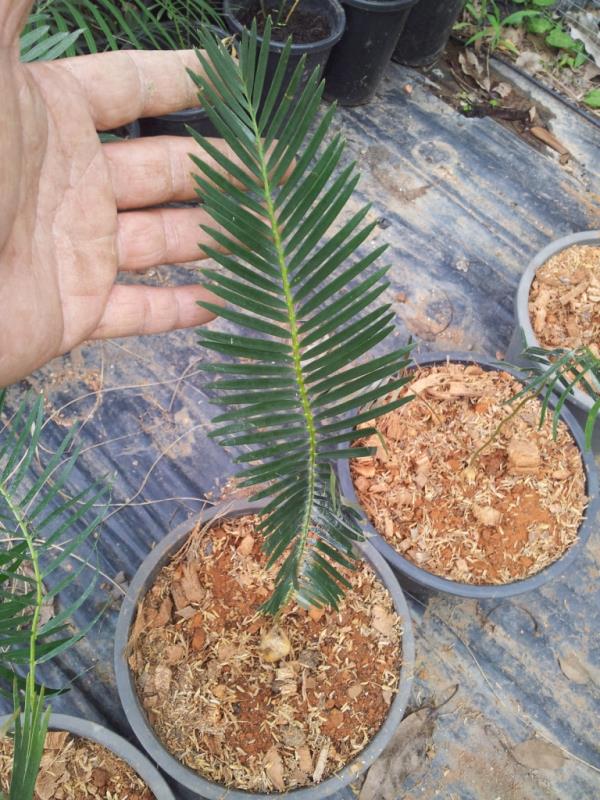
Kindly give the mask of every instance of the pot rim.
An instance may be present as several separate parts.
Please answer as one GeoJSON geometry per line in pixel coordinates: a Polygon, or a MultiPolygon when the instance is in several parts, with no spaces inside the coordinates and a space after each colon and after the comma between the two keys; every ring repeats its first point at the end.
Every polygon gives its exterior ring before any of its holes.
{"type": "MultiPolygon", "coordinates": [[[[315,42],[296,44],[292,43],[291,53],[298,55],[305,53],[316,53],[333,48],[341,38],[345,29],[346,19],[344,10],[339,0],[321,0],[325,11],[328,7],[331,12],[332,31],[326,38],[315,42]]],[[[240,23],[236,16],[236,11],[242,10],[238,4],[243,0],[223,0],[223,15],[235,34],[240,34],[245,26],[240,23]]],[[[286,43],[270,40],[270,50],[276,52],[282,52],[286,43]]],[[[264,38],[258,34],[257,41],[260,45],[264,38]]]]}
{"type": "MultiPolygon", "coordinates": [[[[575,245],[582,244],[588,244],[600,246],[600,230],[589,230],[563,236],[550,242],[533,256],[521,277],[515,298],[515,317],[517,327],[523,331],[526,347],[541,347],[532,326],[528,308],[531,285],[538,269],[542,266],[553,256],[575,245]]],[[[579,389],[575,387],[568,400],[586,412],[591,410],[594,401],[591,397],[579,389]]]]}
{"type": "MultiPolygon", "coordinates": [[[[158,800],[175,800],[175,796],[158,770],[145,755],[120,735],[93,721],[65,714],[51,713],[48,729],[52,731],[65,731],[78,737],[88,739],[108,749],[128,764],[146,784],[158,800]]],[[[0,727],[9,721],[13,715],[5,715],[0,717],[0,727]]]]}
{"type": "Polygon", "coordinates": [[[389,13],[408,10],[414,6],[420,0],[341,0],[343,5],[362,10],[376,13],[380,12],[385,13],[389,13]]]}
{"type": "MultiPolygon", "coordinates": [[[[586,481],[586,493],[589,499],[579,530],[577,539],[559,559],[532,576],[506,584],[468,584],[441,577],[417,566],[397,552],[381,535],[370,522],[356,494],[347,458],[339,466],[339,479],[343,495],[359,507],[364,518],[364,526],[368,539],[394,568],[412,582],[429,589],[460,597],[479,600],[506,598],[527,592],[538,588],[559,575],[571,565],[583,550],[592,532],[600,506],[598,494],[598,475],[592,451],[586,451],[583,432],[572,413],[563,406],[560,416],[567,426],[579,450],[586,481]]],[[[488,370],[504,370],[522,381],[523,372],[482,355],[457,351],[451,351],[446,353],[427,353],[413,358],[417,366],[425,366],[447,362],[471,364],[476,364],[488,370]]],[[[554,398],[549,404],[553,408],[559,398],[554,398]]]]}
{"type": "Polygon", "coordinates": [[[414,671],[415,645],[410,614],[402,589],[388,564],[369,542],[358,543],[358,547],[391,595],[395,609],[402,620],[402,657],[398,689],[380,729],[361,752],[339,772],[332,775],[321,783],[285,792],[257,793],[236,789],[229,789],[206,779],[182,764],[168,752],[153,731],[139,702],[127,661],[127,647],[129,634],[141,596],[145,594],[159,571],[178,550],[198,522],[206,523],[220,516],[239,516],[259,512],[267,502],[232,501],[218,505],[193,516],[179,525],[158,543],[142,563],[130,584],[120,610],[115,633],[115,670],[118,693],[129,722],[142,747],[168,775],[189,790],[211,800],[275,800],[278,796],[300,800],[323,800],[358,778],[379,756],[389,743],[404,714],[410,695],[414,671]]]}

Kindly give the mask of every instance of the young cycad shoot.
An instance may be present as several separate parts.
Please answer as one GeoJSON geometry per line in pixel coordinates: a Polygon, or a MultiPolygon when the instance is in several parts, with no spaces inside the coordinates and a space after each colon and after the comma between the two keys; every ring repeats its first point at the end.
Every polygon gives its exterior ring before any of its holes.
{"type": "MultiPolygon", "coordinates": [[[[0,692],[13,697],[13,761],[9,793],[7,798],[0,792],[0,800],[29,800],[33,797],[50,714],[45,688],[35,680],[38,667],[76,644],[92,627],[73,633],[69,623],[73,615],[91,595],[96,585],[94,567],[83,560],[72,570],[69,561],[74,552],[93,535],[103,516],[107,486],[102,482],[92,484],[72,498],[64,498],[64,486],[77,464],[77,450],[69,454],[75,431],[69,432],[37,478],[32,478],[30,469],[37,454],[43,423],[43,396],[31,404],[24,401],[8,423],[0,429],[0,530],[3,540],[0,552],[0,692]],[[93,580],[84,582],[81,594],[45,622],[42,616],[42,607],[78,581],[88,569],[92,569],[93,580]]],[[[0,394],[0,414],[3,410],[5,392],[0,394]]]]}
{"type": "Polygon", "coordinates": [[[409,350],[406,346],[376,357],[366,355],[392,332],[394,314],[389,304],[373,305],[387,287],[385,266],[374,266],[386,247],[358,253],[377,223],[367,223],[368,205],[334,229],[359,179],[353,164],[342,166],[344,144],[340,136],[327,137],[335,108],[318,117],[323,87],[314,73],[298,97],[303,61],[299,64],[278,106],[291,45],[286,46],[270,84],[266,83],[267,58],[272,26],[268,19],[261,48],[257,45],[256,26],[243,34],[237,59],[209,34],[202,35],[201,74],[194,75],[202,104],[236,159],[225,157],[211,142],[196,134],[197,143],[223,168],[224,175],[196,157],[198,194],[216,225],[205,228],[216,244],[203,249],[221,267],[202,270],[207,284],[228,306],[204,305],[237,327],[234,332],[200,331],[201,346],[219,354],[223,359],[203,366],[216,377],[212,384],[219,402],[231,408],[215,418],[213,436],[223,445],[249,448],[236,460],[244,466],[238,478],[241,487],[257,487],[253,499],[269,499],[260,525],[270,566],[280,561],[273,594],[263,610],[274,615],[293,600],[306,607],[337,606],[347,582],[339,570],[354,563],[353,544],[362,537],[355,516],[342,503],[331,471],[334,460],[368,455],[371,449],[352,447],[356,427],[405,402],[406,398],[378,405],[376,401],[405,384],[409,350]],[[367,412],[356,411],[367,402],[374,404],[367,412]]]}

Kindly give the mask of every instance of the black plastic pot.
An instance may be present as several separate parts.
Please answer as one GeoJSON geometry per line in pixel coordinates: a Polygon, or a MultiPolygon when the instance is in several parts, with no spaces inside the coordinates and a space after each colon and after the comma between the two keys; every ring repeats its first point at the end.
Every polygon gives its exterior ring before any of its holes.
{"type": "MultiPolygon", "coordinates": [[[[219,133],[213,125],[204,109],[198,107],[183,110],[162,116],[142,118],[139,121],[141,136],[157,136],[161,135],[176,136],[189,136],[188,126],[205,137],[220,137],[219,133]]],[[[215,33],[221,37],[227,37],[227,32],[215,26],[210,26],[215,33]]],[[[221,2],[216,10],[221,11],[221,2]]]]}
{"type": "Polygon", "coordinates": [[[191,108],[158,117],[143,118],[139,120],[141,133],[142,136],[156,136],[160,135],[179,136],[189,136],[188,125],[200,134],[207,137],[219,137],[220,135],[213,125],[203,108],[191,108]]]}
{"type": "MultiPolygon", "coordinates": [[[[229,504],[209,510],[178,526],[155,547],[139,568],[130,585],[120,611],[115,636],[115,668],[118,693],[128,720],[141,744],[150,756],[171,777],[180,784],[185,797],[201,797],[214,800],[271,800],[278,796],[277,792],[267,794],[227,789],[201,777],[195,772],[184,766],[171,755],[156,736],[139,701],[127,661],[126,654],[130,631],[139,604],[154,582],[159,571],[183,545],[198,522],[204,524],[212,519],[225,516],[240,516],[259,512],[265,504],[229,504]]],[[[319,800],[330,797],[355,780],[370,767],[389,743],[404,714],[411,690],[414,667],[414,640],[409,612],[403,593],[397,580],[382,557],[368,541],[357,545],[393,598],[394,608],[403,621],[402,660],[398,691],[392,702],[384,724],[364,750],[341,771],[315,786],[290,791],[281,796],[295,800],[319,800]]]]}
{"type": "MultiPolygon", "coordinates": [[[[104,747],[109,750],[129,765],[145,783],[157,800],[175,800],[175,796],[160,773],[148,758],[123,738],[97,723],[71,716],[59,714],[51,714],[49,722],[49,731],[65,731],[79,737],[88,739],[104,747]]],[[[8,716],[0,717],[0,728],[7,724],[12,717],[8,716]]]]}
{"type": "Polygon", "coordinates": [[[410,12],[402,34],[399,39],[393,54],[393,60],[409,66],[428,66],[434,63],[442,54],[445,50],[454,24],[464,4],[464,0],[420,0],[410,12]]]}
{"type": "Polygon", "coordinates": [[[333,50],[327,65],[325,95],[327,100],[337,100],[341,105],[354,106],[368,103],[374,95],[389,63],[395,46],[404,28],[408,15],[417,0],[342,0],[346,15],[347,24],[343,37],[333,50]]]}
{"type": "MultiPolygon", "coordinates": [[[[306,59],[303,75],[297,93],[298,97],[313,71],[318,68],[322,75],[333,48],[342,36],[346,23],[344,10],[337,0],[301,0],[301,10],[317,12],[326,17],[330,26],[330,35],[325,39],[314,43],[292,44],[290,56],[281,86],[287,87],[300,60],[304,55],[306,59]]],[[[244,27],[238,18],[240,12],[248,8],[253,0],[224,0],[224,15],[231,32],[240,34],[244,27]]],[[[267,91],[284,47],[286,43],[271,41],[265,81],[265,92],[267,91]]],[[[262,44],[262,37],[258,36],[258,41],[262,44]]],[[[276,111],[279,102],[274,105],[276,111]]]]}
{"type": "MultiPolygon", "coordinates": [[[[382,537],[365,517],[365,527],[368,539],[392,566],[404,588],[418,595],[427,595],[438,592],[473,599],[503,599],[537,589],[558,576],[575,562],[595,528],[600,503],[598,496],[598,478],[594,458],[584,449],[584,439],[580,428],[572,414],[563,408],[561,418],[569,429],[580,451],[586,479],[586,492],[589,499],[577,540],[561,558],[536,574],[526,579],[499,585],[494,584],[474,585],[457,582],[433,574],[417,566],[401,555],[382,537]]],[[[420,367],[447,363],[476,364],[487,370],[498,370],[498,364],[484,356],[458,352],[452,352],[445,354],[429,354],[413,359],[420,367]]],[[[339,477],[342,494],[356,505],[360,505],[353,483],[348,462],[342,460],[339,467],[339,477]]],[[[519,379],[524,377],[515,369],[503,368],[519,379]]]]}

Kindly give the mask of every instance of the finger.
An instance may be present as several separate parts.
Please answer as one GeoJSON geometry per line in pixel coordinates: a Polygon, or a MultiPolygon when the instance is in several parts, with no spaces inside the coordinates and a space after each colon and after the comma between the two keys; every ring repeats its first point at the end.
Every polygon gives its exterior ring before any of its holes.
{"type": "Polygon", "coordinates": [[[9,47],[18,43],[19,36],[25,24],[33,5],[33,0],[0,0],[0,48],[9,47]]]}
{"type": "Polygon", "coordinates": [[[212,314],[196,305],[199,300],[222,304],[211,292],[200,286],[159,287],[120,285],[116,285],[111,293],[101,321],[90,338],[103,339],[161,333],[204,324],[214,318],[212,314]]]}
{"type": "Polygon", "coordinates": [[[210,225],[218,229],[219,227],[202,208],[176,209],[163,208],[146,211],[137,211],[125,212],[118,215],[117,249],[119,269],[127,271],[138,271],[165,264],[193,261],[207,257],[201,249],[206,244],[219,250],[223,249],[207,234],[201,230],[200,225],[210,225]]]}
{"type": "Polygon", "coordinates": [[[68,71],[78,82],[87,99],[92,117],[98,130],[108,130],[125,124],[141,117],[158,116],[198,105],[197,88],[187,73],[187,67],[200,74],[202,69],[194,50],[170,51],[148,51],[126,50],[116,52],[96,54],[61,59],[51,64],[52,68],[68,71]]]}
{"type": "MultiPolygon", "coordinates": [[[[121,210],[140,208],[166,203],[194,199],[196,185],[193,178],[193,164],[189,155],[197,156],[221,174],[225,172],[191,137],[157,136],[122,142],[111,142],[103,146],[109,169],[117,206],[121,210]]],[[[212,139],[212,143],[218,146],[222,153],[234,163],[239,164],[239,160],[221,139],[212,139]]]]}

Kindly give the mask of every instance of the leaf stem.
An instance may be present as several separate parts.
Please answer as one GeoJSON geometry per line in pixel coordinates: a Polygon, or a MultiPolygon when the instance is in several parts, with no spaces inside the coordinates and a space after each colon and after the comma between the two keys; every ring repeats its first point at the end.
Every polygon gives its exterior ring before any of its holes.
{"type": "MultiPolygon", "coordinates": [[[[260,169],[266,208],[271,227],[288,315],[295,376],[300,400],[306,423],[309,441],[308,464],[308,491],[299,538],[298,551],[300,555],[297,563],[300,564],[308,542],[316,484],[317,441],[314,414],[311,406],[302,366],[302,355],[298,323],[290,281],[281,229],[276,213],[273,200],[273,189],[268,171],[268,166],[264,146],[259,130],[255,111],[248,96],[254,134],[256,138],[260,162],[260,169]]],[[[281,606],[284,607],[293,590],[293,585],[281,606]]],[[[297,575],[293,584],[297,584],[297,575]]]]}

